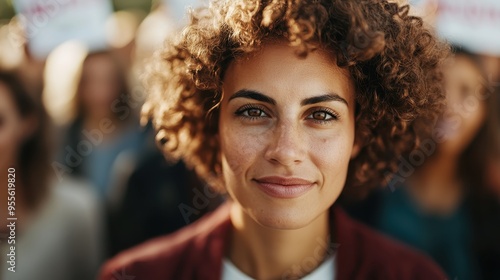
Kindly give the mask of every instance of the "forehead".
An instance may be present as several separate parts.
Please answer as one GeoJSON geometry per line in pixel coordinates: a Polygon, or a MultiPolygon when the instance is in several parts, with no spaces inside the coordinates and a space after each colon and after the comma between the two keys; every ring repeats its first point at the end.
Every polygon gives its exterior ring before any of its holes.
{"type": "Polygon", "coordinates": [[[230,93],[243,88],[261,91],[269,95],[276,93],[295,93],[288,96],[306,97],[310,95],[323,94],[327,92],[334,92],[342,96],[352,105],[354,98],[354,84],[347,69],[340,68],[336,64],[334,56],[320,49],[311,52],[305,57],[299,57],[296,53],[296,48],[292,47],[285,43],[267,43],[258,51],[243,57],[237,58],[230,63],[225,73],[224,80],[224,90],[230,93]]]}
{"type": "Polygon", "coordinates": [[[473,75],[473,78],[484,77],[486,78],[487,74],[484,70],[485,70],[484,65],[472,55],[465,54],[459,53],[448,59],[445,65],[445,74],[455,72],[466,75],[473,75]]]}
{"type": "Polygon", "coordinates": [[[474,63],[472,59],[464,55],[458,55],[450,59],[447,65],[444,70],[445,77],[448,82],[447,86],[454,85],[464,85],[475,86],[484,85],[485,81],[480,70],[478,65],[474,63]]]}

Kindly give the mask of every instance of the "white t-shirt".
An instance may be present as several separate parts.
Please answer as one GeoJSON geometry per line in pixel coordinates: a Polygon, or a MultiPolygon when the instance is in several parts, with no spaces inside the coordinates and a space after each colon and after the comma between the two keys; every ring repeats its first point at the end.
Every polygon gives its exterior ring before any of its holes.
{"type": "MultiPolygon", "coordinates": [[[[309,274],[302,278],[302,280],[316,280],[335,279],[335,265],[334,256],[331,256],[325,260],[322,264],[309,274]]],[[[224,257],[223,263],[222,276],[222,280],[254,280],[242,272],[228,259],[224,257]]]]}

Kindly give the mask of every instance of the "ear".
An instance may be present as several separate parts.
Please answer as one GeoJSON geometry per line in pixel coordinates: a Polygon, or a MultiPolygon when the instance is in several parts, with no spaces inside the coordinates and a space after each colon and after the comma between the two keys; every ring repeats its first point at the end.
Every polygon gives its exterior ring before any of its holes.
{"type": "Polygon", "coordinates": [[[351,149],[351,154],[350,158],[351,160],[355,158],[356,158],[359,153],[361,149],[362,145],[361,140],[360,142],[359,137],[356,136],[354,141],[352,151],[351,149]]]}

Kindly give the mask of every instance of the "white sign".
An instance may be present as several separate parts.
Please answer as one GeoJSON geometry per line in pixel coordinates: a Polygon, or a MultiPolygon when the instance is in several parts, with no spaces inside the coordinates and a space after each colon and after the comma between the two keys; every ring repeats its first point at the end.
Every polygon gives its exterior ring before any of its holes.
{"type": "Polygon", "coordinates": [[[106,34],[105,25],[106,21],[113,11],[110,0],[14,0],[14,6],[25,29],[30,51],[35,58],[41,59],[45,59],[52,50],[59,45],[67,41],[74,40],[79,41],[87,46],[89,50],[100,50],[106,48],[106,34]]]}
{"type": "Polygon", "coordinates": [[[496,0],[439,0],[436,23],[437,33],[451,43],[463,46],[473,52],[492,55],[500,55],[500,1],[496,0]]]}

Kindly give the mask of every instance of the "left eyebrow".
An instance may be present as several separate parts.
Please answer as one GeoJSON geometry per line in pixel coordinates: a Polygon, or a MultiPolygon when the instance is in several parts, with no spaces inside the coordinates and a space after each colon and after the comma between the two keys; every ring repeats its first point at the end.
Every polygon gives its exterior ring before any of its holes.
{"type": "Polygon", "coordinates": [[[309,105],[317,103],[333,101],[337,101],[343,103],[347,106],[348,106],[348,102],[343,98],[337,94],[335,93],[329,93],[323,95],[307,98],[301,101],[301,106],[309,105]]]}

